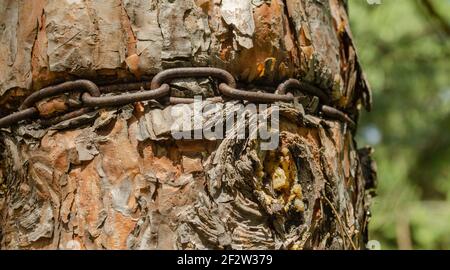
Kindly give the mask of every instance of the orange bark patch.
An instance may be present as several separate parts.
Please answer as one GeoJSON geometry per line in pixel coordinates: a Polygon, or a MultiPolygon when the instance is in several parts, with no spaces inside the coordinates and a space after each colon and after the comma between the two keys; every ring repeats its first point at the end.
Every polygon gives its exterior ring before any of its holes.
{"type": "Polygon", "coordinates": [[[55,80],[58,74],[50,71],[49,67],[47,51],[48,43],[46,31],[46,19],[45,14],[43,8],[47,1],[45,0],[41,0],[37,1],[33,1],[31,2],[37,4],[42,8],[38,9],[35,9],[34,12],[41,12],[37,16],[38,27],[37,28],[37,35],[33,45],[33,48],[31,56],[31,65],[33,88],[38,90],[44,86],[49,84],[55,80]]]}
{"type": "Polygon", "coordinates": [[[111,215],[110,224],[104,225],[110,227],[113,233],[107,235],[106,241],[108,248],[115,250],[122,249],[127,249],[127,239],[136,225],[136,221],[129,217],[123,215],[119,212],[114,211],[111,215]]]}
{"type": "MultiPolygon", "coordinates": [[[[233,72],[238,76],[240,80],[251,82],[257,80],[261,80],[269,82],[278,81],[286,77],[291,75],[293,71],[292,66],[293,66],[291,57],[295,53],[290,51],[295,49],[291,38],[285,38],[291,36],[288,26],[283,9],[279,2],[274,0],[269,4],[265,3],[254,9],[253,13],[255,24],[255,33],[253,37],[253,47],[249,49],[242,48],[236,61],[233,72]],[[286,44],[284,44],[287,39],[288,42],[287,46],[291,49],[286,51],[286,44]]],[[[234,49],[226,42],[222,42],[221,58],[224,60],[229,60],[229,53],[234,49]]]]}
{"type": "Polygon", "coordinates": [[[100,215],[103,205],[103,196],[99,181],[99,176],[95,167],[96,162],[89,162],[86,166],[73,169],[69,175],[70,181],[75,181],[78,183],[78,187],[76,195],[78,230],[78,235],[88,237],[97,237],[100,233],[98,228],[101,223],[100,215]]]}
{"type": "Polygon", "coordinates": [[[49,116],[54,113],[57,112],[62,112],[67,110],[68,108],[64,99],[60,97],[61,98],[55,98],[51,100],[47,101],[38,102],[36,106],[41,116],[49,116]]]}
{"type": "Polygon", "coordinates": [[[184,156],[183,155],[182,160],[183,171],[186,173],[200,172],[203,171],[202,160],[201,162],[201,157],[194,157],[184,156]]]}
{"type": "Polygon", "coordinates": [[[124,172],[129,172],[134,171],[137,173],[139,169],[139,165],[137,149],[128,138],[128,136],[124,136],[120,133],[128,133],[127,124],[125,120],[118,120],[116,124],[109,135],[109,140],[105,143],[100,143],[99,148],[100,152],[104,153],[102,156],[102,167],[111,183],[114,184],[122,180],[124,176],[124,172]]]}
{"type": "Polygon", "coordinates": [[[210,11],[212,4],[213,6],[212,0],[195,0],[195,4],[203,10],[203,12],[207,13],[207,15],[210,11]]]}

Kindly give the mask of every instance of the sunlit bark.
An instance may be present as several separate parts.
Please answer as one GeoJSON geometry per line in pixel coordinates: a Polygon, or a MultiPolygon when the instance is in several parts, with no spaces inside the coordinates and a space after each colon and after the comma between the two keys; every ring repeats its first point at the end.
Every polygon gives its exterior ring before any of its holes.
{"type": "MultiPolygon", "coordinates": [[[[0,131],[1,135],[0,248],[5,249],[250,249],[341,249],[364,248],[367,232],[369,198],[366,189],[373,175],[369,151],[357,151],[353,133],[345,123],[304,114],[294,109],[282,108],[280,147],[275,151],[260,151],[257,142],[238,140],[207,140],[178,141],[169,136],[170,122],[165,118],[164,109],[147,104],[135,104],[116,108],[98,110],[85,124],[66,123],[43,129],[38,123],[25,123],[0,131]]],[[[0,0],[0,112],[4,114],[16,110],[21,101],[33,91],[57,82],[78,78],[86,78],[98,83],[148,79],[160,70],[183,66],[213,66],[229,70],[241,83],[274,86],[286,78],[300,78],[328,91],[335,106],[357,119],[359,103],[370,108],[370,92],[361,71],[352,41],[347,14],[342,2],[337,0],[258,0],[116,0],[106,1],[84,0],[42,0],[30,1],[0,0]]],[[[191,89],[183,93],[209,95],[218,90],[211,79],[176,81],[174,89],[191,89]]]]}

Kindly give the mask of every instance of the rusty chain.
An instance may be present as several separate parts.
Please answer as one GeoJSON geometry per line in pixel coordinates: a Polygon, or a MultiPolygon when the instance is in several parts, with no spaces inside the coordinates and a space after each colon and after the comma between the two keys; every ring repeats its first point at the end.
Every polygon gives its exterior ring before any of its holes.
{"type": "Polygon", "coordinates": [[[289,79],[281,83],[277,88],[276,93],[282,94],[286,94],[289,90],[297,89],[301,89],[303,91],[307,93],[318,97],[320,101],[324,104],[329,104],[329,98],[327,94],[326,94],[320,89],[307,83],[302,82],[296,79],[289,79]]]}
{"type": "Polygon", "coordinates": [[[223,102],[224,98],[242,100],[261,103],[284,102],[293,102],[295,98],[291,90],[297,89],[308,95],[317,96],[321,104],[319,113],[324,116],[348,123],[350,127],[354,127],[355,123],[348,115],[333,107],[329,106],[330,100],[327,94],[319,88],[295,79],[289,79],[280,84],[274,93],[255,92],[237,89],[237,83],[233,76],[225,70],[219,68],[205,67],[192,67],[188,68],[175,68],[162,71],[155,75],[151,82],[128,83],[99,86],[88,80],[75,80],[44,88],[28,96],[23,102],[18,111],[0,119],[0,128],[9,127],[21,121],[41,117],[41,124],[51,125],[89,113],[97,108],[123,105],[146,100],[156,100],[173,104],[187,104],[195,102],[193,98],[171,97],[169,82],[174,79],[185,78],[212,77],[220,81],[218,89],[221,95],[207,99],[216,102],[223,102]],[[46,99],[79,91],[81,103],[74,106],[75,110],[48,118],[41,114],[36,104],[46,99]],[[111,93],[120,93],[117,95],[104,95],[111,93]]]}

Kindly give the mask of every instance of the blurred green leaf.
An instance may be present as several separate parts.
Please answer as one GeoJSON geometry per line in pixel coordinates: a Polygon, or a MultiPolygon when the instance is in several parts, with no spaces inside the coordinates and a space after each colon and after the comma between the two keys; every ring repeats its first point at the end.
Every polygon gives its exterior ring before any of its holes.
{"type": "MultiPolygon", "coordinates": [[[[370,227],[370,239],[379,240],[384,249],[406,248],[409,242],[416,249],[450,249],[450,157],[450,37],[424,6],[422,0],[400,0],[392,1],[382,0],[380,5],[370,5],[365,1],[349,1],[349,9],[352,29],[359,56],[373,90],[374,98],[374,108],[372,112],[363,114],[357,142],[361,145],[375,143],[375,158],[378,164],[379,187],[378,192],[379,196],[375,199],[370,227]]],[[[443,19],[450,25],[450,1],[435,0],[430,1],[443,19]]]]}

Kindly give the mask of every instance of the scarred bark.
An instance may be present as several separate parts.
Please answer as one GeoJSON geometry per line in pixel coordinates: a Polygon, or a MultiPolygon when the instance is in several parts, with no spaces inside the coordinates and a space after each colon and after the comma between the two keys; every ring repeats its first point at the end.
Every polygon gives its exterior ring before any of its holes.
{"type": "MultiPolygon", "coordinates": [[[[1,130],[2,140],[0,207],[1,249],[81,248],[94,249],[122,249],[225,248],[298,249],[363,248],[366,240],[369,198],[366,191],[373,181],[373,168],[368,151],[357,151],[352,132],[343,122],[322,119],[286,105],[281,106],[281,142],[277,151],[259,151],[258,141],[229,139],[212,141],[181,141],[170,138],[170,108],[150,102],[100,110],[85,116],[82,124],[69,121],[45,129],[35,122],[1,130]]],[[[281,0],[264,1],[236,0],[209,1],[205,0],[117,0],[105,1],[83,0],[49,0],[27,1],[1,0],[0,8],[0,113],[13,112],[27,95],[45,86],[76,78],[86,78],[98,83],[148,79],[162,69],[184,66],[212,66],[227,69],[242,83],[274,86],[286,78],[301,78],[329,92],[335,106],[357,118],[359,103],[370,109],[370,93],[359,64],[352,41],[346,11],[341,1],[281,0]]],[[[217,91],[215,83],[208,79],[187,79],[174,82],[174,95],[212,94],[217,91]]]]}

